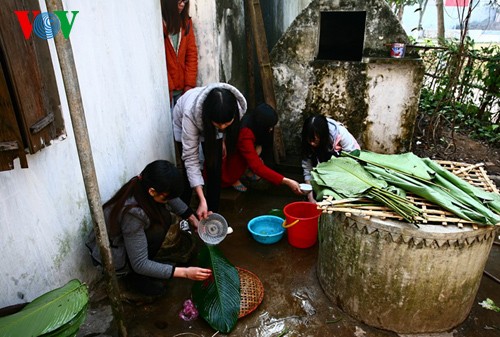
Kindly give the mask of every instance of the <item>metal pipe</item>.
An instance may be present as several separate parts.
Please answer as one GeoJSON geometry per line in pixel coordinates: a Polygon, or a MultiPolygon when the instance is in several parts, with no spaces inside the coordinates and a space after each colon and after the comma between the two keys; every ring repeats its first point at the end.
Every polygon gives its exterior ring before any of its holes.
{"type": "MultiPolygon", "coordinates": [[[[104,267],[104,274],[108,289],[108,296],[111,302],[114,318],[118,326],[118,332],[121,337],[127,337],[127,332],[124,321],[123,307],[120,298],[119,288],[115,271],[113,266],[109,240],[105,223],[99,190],[84,111],[76,68],[70,40],[64,38],[62,34],[55,35],[55,42],[56,48],[65,88],[74,135],[89,206],[93,222],[94,229],[104,267]]],[[[47,9],[52,12],[63,8],[61,0],[46,0],[47,9]]]]}

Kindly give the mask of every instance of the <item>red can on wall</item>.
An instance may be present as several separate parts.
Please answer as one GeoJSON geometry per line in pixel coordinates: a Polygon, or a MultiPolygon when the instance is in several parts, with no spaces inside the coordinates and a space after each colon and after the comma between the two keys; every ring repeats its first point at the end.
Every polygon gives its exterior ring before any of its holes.
{"type": "Polygon", "coordinates": [[[391,45],[390,56],[393,58],[403,58],[405,54],[405,44],[403,43],[392,43],[391,45]]]}

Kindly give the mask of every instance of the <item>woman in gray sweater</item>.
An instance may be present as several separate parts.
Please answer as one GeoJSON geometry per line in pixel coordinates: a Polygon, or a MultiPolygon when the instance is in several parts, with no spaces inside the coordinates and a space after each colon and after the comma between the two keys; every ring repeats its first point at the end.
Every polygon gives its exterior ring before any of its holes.
{"type": "MultiPolygon", "coordinates": [[[[147,165],[141,174],[131,179],[108,201],[103,205],[105,217],[109,235],[115,270],[126,273],[125,282],[134,290],[152,296],[164,294],[167,280],[173,277],[180,277],[195,280],[206,280],[211,274],[211,270],[197,267],[175,267],[175,265],[157,262],[154,258],[160,249],[172,222],[170,211],[166,207],[167,203],[173,212],[190,221],[195,228],[198,223],[197,219],[192,210],[178,197],[182,191],[183,186],[181,174],[173,164],[165,160],[157,160],[147,165]]],[[[95,261],[100,262],[100,255],[95,240],[95,236],[91,232],[91,237],[87,245],[95,261]]]]}

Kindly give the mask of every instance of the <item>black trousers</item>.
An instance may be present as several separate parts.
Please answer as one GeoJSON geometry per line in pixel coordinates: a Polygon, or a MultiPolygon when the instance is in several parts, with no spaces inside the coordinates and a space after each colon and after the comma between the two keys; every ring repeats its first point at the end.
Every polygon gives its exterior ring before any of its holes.
{"type": "MultiPolygon", "coordinates": [[[[202,148],[205,159],[208,156],[215,156],[212,167],[208,167],[205,165],[204,169],[205,191],[204,191],[207,202],[208,210],[214,212],[218,212],[220,203],[222,165],[222,139],[218,139],[216,145],[216,153],[212,154],[206,154],[204,143],[202,143],[202,148]]],[[[185,166],[183,162],[182,170],[183,168],[184,190],[181,198],[187,205],[191,205],[192,191],[188,178],[185,166]]],[[[176,146],[180,154],[182,154],[182,142],[176,142],[176,146]]]]}

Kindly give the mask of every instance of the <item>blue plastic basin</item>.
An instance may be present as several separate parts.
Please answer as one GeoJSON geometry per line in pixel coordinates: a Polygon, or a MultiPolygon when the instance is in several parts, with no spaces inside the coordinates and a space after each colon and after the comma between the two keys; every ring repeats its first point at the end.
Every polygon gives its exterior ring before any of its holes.
{"type": "Polygon", "coordinates": [[[283,219],[277,216],[271,215],[263,215],[254,218],[249,221],[247,227],[249,231],[257,242],[264,244],[273,244],[281,240],[286,230],[282,227],[283,219]]]}

